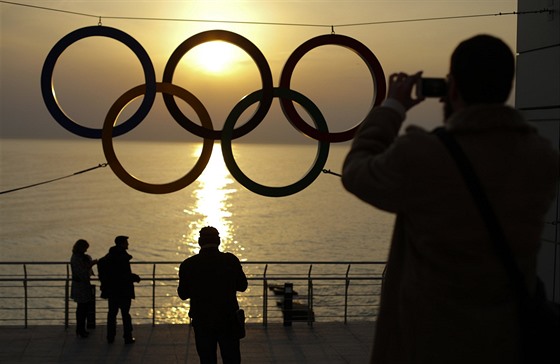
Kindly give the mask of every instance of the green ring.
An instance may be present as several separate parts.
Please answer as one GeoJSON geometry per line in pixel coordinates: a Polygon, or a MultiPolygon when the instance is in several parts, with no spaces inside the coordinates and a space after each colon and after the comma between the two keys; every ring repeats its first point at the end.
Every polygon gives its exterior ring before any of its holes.
{"type": "MultiPolygon", "coordinates": [[[[247,108],[261,99],[263,91],[258,90],[245,97],[232,109],[225,122],[222,133],[221,140],[221,147],[224,160],[227,167],[233,177],[246,188],[251,191],[260,195],[271,197],[282,197],[294,194],[304,189],[312,183],[318,176],[321,172],[327,160],[329,152],[330,142],[326,141],[318,141],[318,148],[315,163],[303,178],[292,184],[280,187],[273,187],[260,184],[252,180],[242,172],[235,160],[232,149],[232,137],[235,124],[241,115],[247,108]]],[[[288,89],[275,87],[273,90],[273,97],[287,98],[300,104],[312,118],[315,125],[320,132],[328,133],[328,126],[322,114],[316,105],[307,97],[296,91],[288,89]]]]}

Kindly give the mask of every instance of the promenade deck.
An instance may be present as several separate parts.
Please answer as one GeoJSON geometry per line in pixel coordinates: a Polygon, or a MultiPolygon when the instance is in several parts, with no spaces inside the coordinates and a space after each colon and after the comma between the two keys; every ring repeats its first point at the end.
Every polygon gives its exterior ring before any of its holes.
{"type": "MultiPolygon", "coordinates": [[[[118,337],[113,344],[108,344],[105,339],[105,326],[97,326],[86,340],[76,337],[73,326],[66,330],[63,326],[32,326],[25,328],[14,326],[0,326],[0,363],[155,363],[159,364],[178,363],[199,363],[194,340],[194,333],[190,325],[165,325],[136,325],[134,331],[136,343],[131,345],[124,345],[123,340],[118,337]]],[[[288,364],[312,363],[316,364],[345,363],[367,363],[373,338],[374,322],[332,323],[319,323],[309,326],[305,323],[295,323],[290,327],[285,327],[280,324],[270,324],[266,327],[261,324],[247,324],[247,337],[241,341],[242,363],[265,364],[269,363],[288,364]]]]}

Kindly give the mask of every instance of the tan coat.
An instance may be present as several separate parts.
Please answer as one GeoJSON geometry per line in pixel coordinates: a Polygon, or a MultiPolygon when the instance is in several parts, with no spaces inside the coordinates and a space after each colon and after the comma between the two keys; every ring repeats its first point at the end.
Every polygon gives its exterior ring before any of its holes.
{"type": "MultiPolygon", "coordinates": [[[[493,250],[487,231],[453,159],[435,135],[418,128],[409,128],[403,136],[397,136],[401,123],[400,115],[390,108],[379,107],[370,114],[358,132],[344,164],[342,181],[346,189],[371,205],[398,214],[395,226],[377,323],[372,362],[376,364],[415,363],[516,363],[518,356],[517,348],[518,334],[515,298],[504,269],[493,250]]],[[[534,281],[537,252],[545,215],[551,204],[557,186],[559,159],[549,142],[538,135],[515,110],[505,106],[492,105],[471,107],[453,116],[445,125],[463,147],[478,174],[501,221],[519,264],[529,281],[534,281]]]]}
{"type": "Polygon", "coordinates": [[[85,303],[94,300],[94,296],[92,286],[90,282],[90,276],[93,275],[92,266],[92,260],[90,256],[86,254],[73,253],[71,257],[71,270],[72,274],[71,291],[71,298],[78,303],[85,303]]]}

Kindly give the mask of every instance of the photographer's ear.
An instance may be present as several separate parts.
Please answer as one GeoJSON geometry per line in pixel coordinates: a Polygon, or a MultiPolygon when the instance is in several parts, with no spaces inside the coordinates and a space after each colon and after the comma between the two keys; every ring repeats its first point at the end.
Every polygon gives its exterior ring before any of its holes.
{"type": "Polygon", "coordinates": [[[457,87],[456,81],[452,75],[448,75],[447,83],[448,85],[447,96],[449,100],[449,101],[453,106],[454,110],[456,110],[460,109],[464,107],[464,103],[457,87]]]}

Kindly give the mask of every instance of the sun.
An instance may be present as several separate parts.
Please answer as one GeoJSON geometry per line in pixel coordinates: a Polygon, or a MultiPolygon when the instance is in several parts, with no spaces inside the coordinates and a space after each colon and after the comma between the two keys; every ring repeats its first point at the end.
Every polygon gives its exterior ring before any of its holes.
{"type": "Polygon", "coordinates": [[[192,55],[198,68],[209,73],[222,73],[230,71],[238,57],[238,51],[236,46],[223,41],[211,41],[197,46],[192,49],[192,55]]]}

